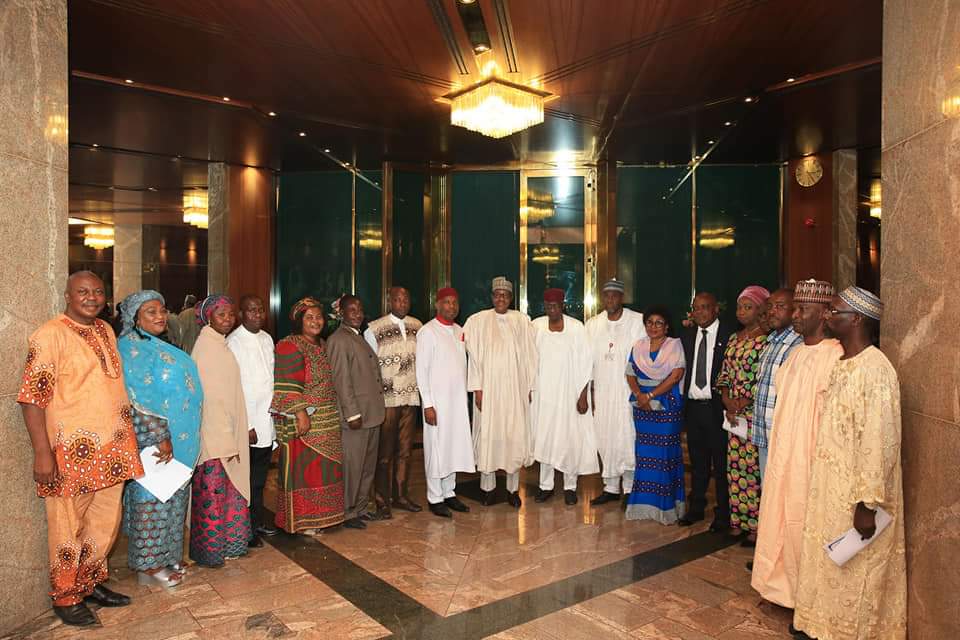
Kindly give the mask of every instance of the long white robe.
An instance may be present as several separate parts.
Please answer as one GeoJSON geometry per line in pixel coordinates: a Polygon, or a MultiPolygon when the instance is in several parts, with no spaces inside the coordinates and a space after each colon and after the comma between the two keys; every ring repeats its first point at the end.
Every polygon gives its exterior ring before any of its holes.
{"type": "Polygon", "coordinates": [[[596,441],[591,413],[579,414],[576,405],[581,392],[591,379],[592,355],[585,328],[579,320],[563,315],[563,331],[556,332],[549,330],[549,319],[545,316],[534,320],[539,360],[537,379],[531,407],[531,425],[534,458],[542,464],[547,464],[566,474],[583,475],[599,472],[596,441]]]}
{"type": "Polygon", "coordinates": [[[426,476],[430,478],[444,478],[455,472],[472,472],[476,470],[470,424],[466,383],[467,379],[467,362],[462,328],[456,324],[447,327],[435,319],[424,325],[417,335],[416,354],[416,375],[423,408],[435,408],[438,424],[429,426],[424,419],[423,441],[426,476]]]}
{"type": "Polygon", "coordinates": [[[501,315],[491,309],[475,313],[466,321],[464,332],[468,357],[468,391],[483,391],[482,411],[474,406],[473,429],[474,449],[478,470],[487,474],[502,469],[508,473],[513,473],[533,462],[529,423],[529,393],[534,389],[537,365],[537,354],[535,342],[535,329],[526,315],[514,310],[501,315]]]}
{"type": "Polygon", "coordinates": [[[632,417],[632,408],[629,403],[630,391],[624,374],[630,349],[637,341],[646,336],[642,315],[624,307],[620,320],[610,322],[605,311],[586,323],[592,354],[594,428],[600,457],[603,464],[603,477],[614,477],[635,469],[635,429],[632,417]]]}
{"type": "Polygon", "coordinates": [[[241,382],[247,409],[249,427],[255,429],[257,436],[256,448],[276,448],[275,439],[275,430],[270,410],[274,388],[274,343],[269,334],[262,330],[254,335],[241,324],[226,339],[227,346],[234,355],[240,368],[241,382]]]}

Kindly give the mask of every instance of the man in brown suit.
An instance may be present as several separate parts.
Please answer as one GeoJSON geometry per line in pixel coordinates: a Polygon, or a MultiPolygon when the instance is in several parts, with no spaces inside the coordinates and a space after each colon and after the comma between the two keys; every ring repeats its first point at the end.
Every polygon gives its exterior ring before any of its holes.
{"type": "Polygon", "coordinates": [[[379,515],[368,513],[368,502],[376,470],[380,428],[385,416],[385,406],[379,359],[359,331],[364,319],[362,303],[355,295],[345,295],[340,299],[341,325],[327,340],[327,350],[338,400],[341,419],[343,456],[345,528],[366,529],[366,522],[379,519],[379,515]]]}

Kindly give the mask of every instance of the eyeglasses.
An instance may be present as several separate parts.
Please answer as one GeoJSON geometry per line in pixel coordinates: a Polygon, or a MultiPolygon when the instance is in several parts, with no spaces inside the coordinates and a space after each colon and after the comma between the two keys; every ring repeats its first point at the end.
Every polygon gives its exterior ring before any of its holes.
{"type": "Polygon", "coordinates": [[[645,325],[657,327],[662,327],[667,326],[665,322],[661,320],[649,320],[645,321],[645,325]]]}
{"type": "Polygon", "coordinates": [[[856,314],[858,312],[851,310],[839,310],[831,307],[827,307],[827,312],[832,315],[856,314]]]}

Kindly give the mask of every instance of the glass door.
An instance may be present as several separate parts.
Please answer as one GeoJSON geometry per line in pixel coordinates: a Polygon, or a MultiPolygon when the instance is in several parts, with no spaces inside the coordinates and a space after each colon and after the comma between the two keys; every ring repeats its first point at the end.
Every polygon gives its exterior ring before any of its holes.
{"type": "Polygon", "coordinates": [[[547,288],[559,288],[565,291],[566,313],[581,320],[589,319],[595,313],[596,205],[595,172],[591,169],[573,170],[537,170],[521,171],[520,243],[521,247],[520,308],[534,318],[544,315],[543,294],[547,288]]]}

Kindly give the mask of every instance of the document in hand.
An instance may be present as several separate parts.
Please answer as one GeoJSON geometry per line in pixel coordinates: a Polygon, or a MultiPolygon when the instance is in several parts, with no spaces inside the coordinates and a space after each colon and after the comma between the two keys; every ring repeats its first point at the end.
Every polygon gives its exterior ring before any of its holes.
{"type": "Polygon", "coordinates": [[[737,417],[735,424],[725,420],[723,424],[723,428],[732,434],[737,436],[742,439],[746,439],[748,434],[748,428],[747,419],[744,417],[737,417]]]}
{"type": "Polygon", "coordinates": [[[144,469],[145,475],[135,480],[164,504],[171,496],[191,479],[193,470],[175,459],[171,459],[169,463],[160,463],[154,455],[158,450],[156,446],[151,446],[144,449],[140,455],[144,469]]]}
{"type": "Polygon", "coordinates": [[[883,508],[878,508],[875,515],[876,530],[873,536],[867,540],[863,540],[861,535],[853,527],[849,530],[828,544],[824,545],[827,554],[838,566],[842,566],[853,557],[877,538],[892,521],[892,517],[883,508]]]}

